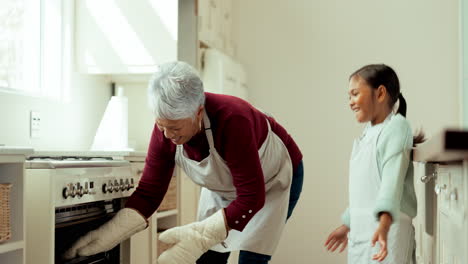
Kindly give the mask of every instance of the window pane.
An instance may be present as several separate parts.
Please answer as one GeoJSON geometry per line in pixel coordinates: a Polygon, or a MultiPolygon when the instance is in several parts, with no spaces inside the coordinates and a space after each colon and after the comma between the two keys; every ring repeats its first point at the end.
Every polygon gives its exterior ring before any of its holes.
{"type": "Polygon", "coordinates": [[[0,87],[3,88],[26,91],[34,93],[38,91],[39,85],[40,32],[40,1],[36,0],[0,0],[0,87]]]}

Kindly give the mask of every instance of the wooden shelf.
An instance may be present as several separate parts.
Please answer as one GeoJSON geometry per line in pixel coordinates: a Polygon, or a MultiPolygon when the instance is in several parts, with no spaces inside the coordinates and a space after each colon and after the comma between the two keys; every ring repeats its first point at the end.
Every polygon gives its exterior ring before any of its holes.
{"type": "Polygon", "coordinates": [[[171,216],[176,215],[178,214],[178,210],[176,209],[172,209],[174,210],[170,210],[158,212],[156,214],[156,218],[159,219],[171,216]]]}
{"type": "Polygon", "coordinates": [[[10,227],[12,235],[10,239],[0,244],[0,263],[25,264],[25,259],[26,244],[25,239],[25,224],[24,219],[25,215],[24,198],[24,163],[25,157],[33,152],[33,149],[22,147],[10,147],[2,146],[0,149],[0,183],[8,183],[13,184],[9,194],[10,220],[11,220],[10,227]]]}
{"type": "Polygon", "coordinates": [[[21,249],[25,248],[24,247],[24,241],[20,240],[22,241],[7,242],[3,242],[5,243],[0,244],[0,254],[9,252],[21,249]]]}

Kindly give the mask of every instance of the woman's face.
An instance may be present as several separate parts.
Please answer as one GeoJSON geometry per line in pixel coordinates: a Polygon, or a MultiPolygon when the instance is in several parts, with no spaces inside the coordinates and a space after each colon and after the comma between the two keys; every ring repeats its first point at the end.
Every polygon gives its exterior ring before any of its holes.
{"type": "Polygon", "coordinates": [[[375,118],[376,107],[375,96],[372,87],[369,86],[365,80],[358,75],[355,75],[350,79],[348,92],[349,96],[349,103],[351,110],[355,113],[355,117],[357,121],[361,123],[371,121],[375,118]]]}
{"type": "Polygon", "coordinates": [[[173,144],[179,145],[187,143],[189,140],[201,130],[201,122],[203,114],[203,107],[200,107],[196,116],[195,119],[189,118],[176,120],[172,120],[159,118],[156,119],[156,124],[159,130],[163,133],[165,137],[171,140],[173,144]]]}

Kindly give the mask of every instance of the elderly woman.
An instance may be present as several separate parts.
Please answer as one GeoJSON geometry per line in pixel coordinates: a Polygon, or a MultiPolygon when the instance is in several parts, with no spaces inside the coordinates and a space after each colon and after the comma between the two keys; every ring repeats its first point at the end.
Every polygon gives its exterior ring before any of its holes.
{"type": "Polygon", "coordinates": [[[170,229],[160,235],[160,240],[175,245],[160,256],[158,260],[160,264],[226,263],[231,251],[240,250],[239,263],[268,263],[276,248],[285,225],[297,202],[302,189],[303,175],[302,155],[297,145],[284,128],[273,118],[263,113],[245,101],[236,97],[204,92],[202,82],[194,69],[183,61],[163,64],[151,80],[148,91],[149,102],[156,119],[142,177],[136,190],[129,199],[124,209],[120,210],[112,220],[78,240],[66,254],[69,259],[79,255],[90,255],[109,249],[147,226],[147,220],[159,206],[167,189],[176,163],[197,184],[203,187],[201,192],[198,211],[199,222],[170,229]]]}

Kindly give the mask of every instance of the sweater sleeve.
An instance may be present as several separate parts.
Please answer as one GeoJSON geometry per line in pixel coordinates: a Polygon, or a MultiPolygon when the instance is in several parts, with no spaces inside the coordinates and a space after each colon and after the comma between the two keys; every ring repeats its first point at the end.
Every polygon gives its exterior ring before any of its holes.
{"type": "Polygon", "coordinates": [[[390,123],[388,128],[380,137],[377,144],[378,160],[381,177],[381,183],[374,210],[374,216],[378,219],[381,212],[388,212],[394,220],[399,216],[401,200],[406,176],[410,161],[410,152],[412,144],[412,134],[410,129],[405,120],[401,121],[397,120],[393,123],[390,123]]]}
{"type": "Polygon", "coordinates": [[[228,205],[225,210],[228,226],[241,232],[253,216],[263,207],[266,198],[264,177],[258,153],[258,147],[254,131],[254,127],[251,120],[241,116],[233,116],[227,123],[223,134],[224,148],[224,158],[233,178],[233,184],[236,190],[236,199],[228,205]]]}
{"type": "Polygon", "coordinates": [[[148,151],[142,176],[134,193],[129,198],[125,206],[126,207],[135,209],[148,219],[156,210],[159,206],[167,191],[173,172],[175,164],[175,146],[163,136],[162,132],[155,126],[152,135],[148,151]]]}

